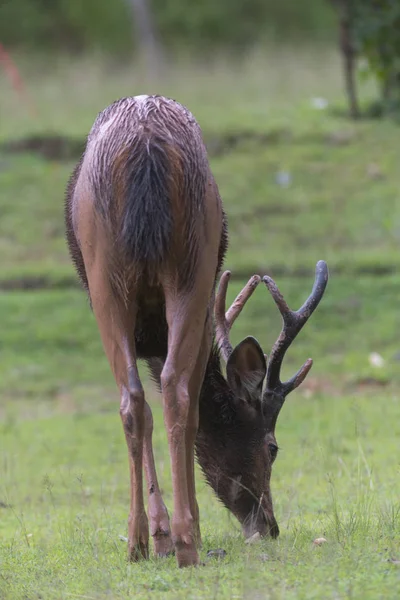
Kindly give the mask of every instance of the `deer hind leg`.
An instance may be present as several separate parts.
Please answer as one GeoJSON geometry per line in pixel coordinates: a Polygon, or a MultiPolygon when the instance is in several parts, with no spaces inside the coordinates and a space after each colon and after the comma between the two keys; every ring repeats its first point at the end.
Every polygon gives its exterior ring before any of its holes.
{"type": "Polygon", "coordinates": [[[93,310],[96,317],[105,351],[121,394],[120,414],[128,448],[130,468],[130,492],[131,500],[128,524],[128,552],[130,561],[136,561],[142,558],[148,558],[148,542],[149,538],[148,523],[143,501],[143,450],[145,431],[145,398],[137,367],[134,334],[136,316],[135,303],[132,297],[126,302],[121,301],[112,289],[103,266],[105,262],[100,261],[89,271],[89,285],[93,310]]]}
{"type": "Polygon", "coordinates": [[[129,559],[135,562],[143,558],[148,558],[149,554],[148,542],[149,538],[148,520],[145,512],[143,494],[143,479],[142,468],[145,425],[145,401],[144,392],[139,377],[136,364],[136,360],[132,352],[127,357],[131,362],[129,369],[129,387],[121,386],[121,397],[120,414],[128,448],[130,467],[131,501],[128,523],[128,551],[129,559]]]}
{"type": "Polygon", "coordinates": [[[150,524],[150,532],[154,542],[155,554],[160,557],[164,557],[172,553],[174,549],[171,536],[169,516],[161,495],[155,466],[152,443],[153,419],[151,409],[149,405],[145,402],[145,422],[144,445],[144,454],[143,458],[148,492],[148,513],[150,524]]]}
{"type": "Polygon", "coordinates": [[[203,339],[209,301],[212,292],[213,280],[205,268],[206,261],[202,261],[205,272],[199,274],[191,292],[186,294],[172,289],[171,283],[167,281],[164,286],[166,302],[166,315],[169,329],[168,350],[167,358],[161,374],[161,385],[164,408],[164,418],[167,431],[171,464],[174,504],[172,523],[172,535],[179,567],[199,564],[199,559],[196,546],[196,539],[198,532],[198,511],[194,493],[194,444],[197,432],[198,418],[198,393],[194,393],[193,381],[197,381],[197,388],[200,379],[199,374],[202,369],[198,366],[199,352],[203,339]],[[197,368],[199,372],[192,380],[197,368]]]}
{"type": "MultiPolygon", "coordinates": [[[[190,511],[193,519],[194,525],[195,542],[197,547],[201,547],[201,537],[199,517],[199,510],[196,498],[194,458],[194,444],[198,427],[198,400],[211,347],[212,339],[212,324],[211,319],[207,318],[206,326],[204,332],[199,354],[193,374],[190,381],[190,400],[185,440],[186,452],[186,472],[190,511]]],[[[154,379],[160,386],[160,376],[165,362],[160,359],[152,359],[148,361],[154,379]]],[[[152,522],[150,509],[149,505],[150,530],[152,530],[152,522]]],[[[161,521],[156,519],[155,524],[161,521]]]]}
{"type": "Polygon", "coordinates": [[[198,358],[194,372],[190,381],[190,402],[188,422],[188,426],[186,432],[186,467],[190,509],[194,520],[194,524],[197,546],[201,547],[202,543],[201,538],[199,512],[198,504],[196,498],[195,473],[194,446],[198,428],[199,418],[199,399],[201,388],[203,382],[208,359],[210,354],[212,342],[212,320],[209,312],[207,316],[198,358]]]}

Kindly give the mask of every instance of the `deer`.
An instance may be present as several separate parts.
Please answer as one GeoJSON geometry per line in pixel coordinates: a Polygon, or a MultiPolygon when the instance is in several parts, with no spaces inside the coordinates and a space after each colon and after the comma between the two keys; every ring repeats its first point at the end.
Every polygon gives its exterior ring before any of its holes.
{"type": "Polygon", "coordinates": [[[285,397],[303,381],[312,366],[311,358],[286,384],[279,379],[284,354],[319,303],[329,279],[326,262],[317,263],[315,283],[311,295],[299,311],[290,310],[271,277],[262,278],[283,317],[283,329],[267,360],[256,338],[248,336],[233,348],[230,341],[230,329],[261,280],[260,275],[253,275],[227,311],[226,298],[231,271],[224,272],[215,291],[228,244],[227,220],[215,179],[212,174],[200,126],[187,108],[168,97],[145,95],[118,99],[98,115],[88,135],[84,152],[67,184],[65,207],[66,238],[71,258],[97,321],[102,343],[120,394],[120,415],[127,445],[130,469],[130,511],[128,521],[128,557],[132,562],[148,558],[150,534],[157,557],[175,553],[178,567],[198,566],[201,539],[195,483],[195,454],[207,481],[219,499],[238,520],[246,537],[256,534],[275,537],[280,533],[273,510],[270,488],[271,468],[278,451],[274,428],[285,397]],[[153,419],[139,375],[138,360],[144,360],[161,392],[172,476],[173,512],[171,521],[160,490],[152,445],[153,419]],[[144,505],[143,469],[147,488],[148,517],[144,505]]]}

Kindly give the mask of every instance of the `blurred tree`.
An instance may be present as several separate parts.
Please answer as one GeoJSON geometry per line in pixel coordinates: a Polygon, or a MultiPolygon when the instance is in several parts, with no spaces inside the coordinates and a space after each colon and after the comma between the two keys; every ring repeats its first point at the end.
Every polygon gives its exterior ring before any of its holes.
{"type": "Polygon", "coordinates": [[[124,0],[116,0],[112,3],[106,0],[0,0],[0,40],[8,47],[17,46],[38,51],[54,48],[71,52],[79,52],[96,48],[100,48],[106,52],[114,52],[121,53],[131,48],[132,44],[130,11],[124,0]]]}
{"type": "Polygon", "coordinates": [[[381,95],[375,111],[382,114],[400,110],[400,0],[329,0],[338,10],[340,33],[340,45],[344,61],[344,69],[350,114],[353,118],[360,114],[357,102],[355,76],[356,54],[366,60],[365,74],[374,76],[380,85],[381,95]]]}
{"type": "Polygon", "coordinates": [[[156,34],[152,11],[148,0],[127,0],[132,12],[134,24],[134,30],[139,41],[139,51],[145,60],[147,68],[152,76],[156,74],[163,62],[163,54],[160,42],[156,34]]]}
{"type": "Polygon", "coordinates": [[[355,8],[355,18],[354,27],[355,39],[361,54],[367,61],[367,73],[372,74],[377,80],[381,88],[381,107],[383,113],[400,110],[400,0],[371,0],[367,1],[357,0],[355,8]]]}
{"type": "Polygon", "coordinates": [[[291,0],[193,0],[76,0],[0,0],[0,39],[7,47],[20,46],[42,50],[50,47],[70,51],[90,50],[97,47],[105,51],[131,56],[132,42],[132,13],[137,24],[134,30],[134,42],[138,49],[146,44],[147,51],[158,55],[160,46],[169,50],[191,50],[202,56],[208,52],[210,56],[217,49],[242,51],[268,39],[275,41],[320,40],[332,39],[334,28],[334,15],[328,4],[317,0],[298,2],[291,0]]]}
{"type": "Polygon", "coordinates": [[[338,14],[339,28],[339,44],[342,56],[346,92],[348,100],[350,116],[355,119],[359,117],[360,113],[357,95],[357,90],[355,74],[356,58],[357,51],[355,41],[354,16],[354,0],[330,0],[336,9],[338,14]]]}

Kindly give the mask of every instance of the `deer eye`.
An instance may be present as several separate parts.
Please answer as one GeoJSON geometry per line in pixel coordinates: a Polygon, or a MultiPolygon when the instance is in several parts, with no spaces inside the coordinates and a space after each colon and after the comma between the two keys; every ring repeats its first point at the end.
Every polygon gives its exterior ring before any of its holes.
{"type": "Polygon", "coordinates": [[[276,459],[278,451],[278,447],[276,444],[272,443],[268,443],[268,446],[270,454],[272,461],[273,461],[276,459]]]}

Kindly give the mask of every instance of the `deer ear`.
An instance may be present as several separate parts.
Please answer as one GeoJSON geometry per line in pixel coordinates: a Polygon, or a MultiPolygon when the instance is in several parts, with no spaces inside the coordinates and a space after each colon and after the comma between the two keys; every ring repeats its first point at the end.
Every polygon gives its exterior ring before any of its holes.
{"type": "Polygon", "coordinates": [[[255,338],[251,337],[247,337],[235,347],[228,360],[226,370],[228,383],[234,393],[240,398],[251,402],[259,399],[262,390],[262,386],[266,373],[266,362],[264,354],[259,344],[255,338]]]}

